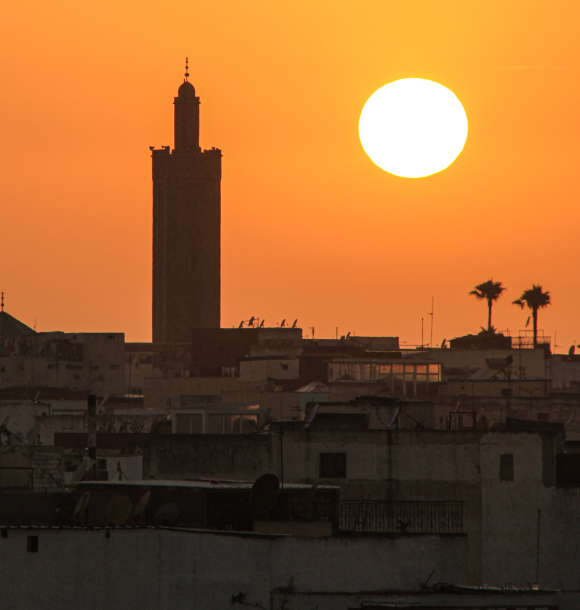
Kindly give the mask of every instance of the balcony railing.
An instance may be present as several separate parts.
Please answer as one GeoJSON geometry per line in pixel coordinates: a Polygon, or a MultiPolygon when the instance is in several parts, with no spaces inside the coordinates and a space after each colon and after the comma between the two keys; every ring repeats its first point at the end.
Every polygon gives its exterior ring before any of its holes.
{"type": "Polygon", "coordinates": [[[338,528],[341,533],[405,533],[438,534],[463,533],[463,501],[415,501],[371,502],[344,501],[339,503],[338,510],[338,528]]]}

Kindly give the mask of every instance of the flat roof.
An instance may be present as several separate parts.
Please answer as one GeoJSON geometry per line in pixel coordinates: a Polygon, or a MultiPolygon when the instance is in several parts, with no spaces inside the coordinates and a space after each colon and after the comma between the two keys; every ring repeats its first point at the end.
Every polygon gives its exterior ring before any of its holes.
{"type": "MultiPolygon", "coordinates": [[[[175,487],[200,489],[241,490],[250,490],[255,482],[219,480],[169,480],[151,479],[149,480],[103,481],[81,481],[76,485],[83,486],[110,486],[114,487],[123,486],[146,487],[175,487]]],[[[284,483],[284,489],[310,491],[314,486],[309,484],[284,483]]],[[[341,486],[333,485],[316,485],[316,489],[326,491],[335,490],[339,490],[341,486]]]]}

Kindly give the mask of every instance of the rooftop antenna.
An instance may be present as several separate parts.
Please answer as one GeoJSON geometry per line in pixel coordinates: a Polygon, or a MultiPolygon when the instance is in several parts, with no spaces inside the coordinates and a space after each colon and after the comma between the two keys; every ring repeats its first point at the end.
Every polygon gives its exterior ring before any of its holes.
{"type": "Polygon", "coordinates": [[[431,312],[428,312],[428,315],[432,316],[431,317],[430,340],[429,347],[433,347],[433,334],[434,314],[434,297],[432,297],[432,303],[431,312]]]}
{"type": "Polygon", "coordinates": [[[315,335],[315,327],[313,326],[311,327],[309,327],[312,332],[312,339],[314,339],[315,335]]]}
{"type": "Polygon", "coordinates": [[[188,59],[186,56],[185,75],[185,82],[189,81],[188,80],[189,74],[188,63],[188,59]]]}
{"type": "Polygon", "coordinates": [[[0,302],[1,311],[4,311],[4,292],[2,292],[1,295],[1,304],[0,302]]]}

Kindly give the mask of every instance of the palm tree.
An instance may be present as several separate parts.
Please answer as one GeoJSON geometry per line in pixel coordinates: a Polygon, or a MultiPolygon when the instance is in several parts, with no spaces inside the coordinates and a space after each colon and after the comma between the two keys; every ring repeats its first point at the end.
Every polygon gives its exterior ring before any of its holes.
{"type": "Polygon", "coordinates": [[[495,282],[491,279],[476,286],[474,290],[470,291],[469,295],[473,295],[478,299],[483,300],[487,300],[488,308],[488,332],[492,332],[492,327],[491,323],[492,317],[492,310],[493,302],[497,300],[506,289],[501,282],[495,282]]]}
{"type": "Polygon", "coordinates": [[[520,306],[523,310],[524,305],[525,306],[532,310],[533,326],[533,344],[534,348],[537,347],[537,320],[538,310],[541,308],[546,307],[551,303],[549,291],[544,292],[541,285],[533,285],[532,288],[523,292],[519,299],[513,301],[513,304],[520,306]]]}

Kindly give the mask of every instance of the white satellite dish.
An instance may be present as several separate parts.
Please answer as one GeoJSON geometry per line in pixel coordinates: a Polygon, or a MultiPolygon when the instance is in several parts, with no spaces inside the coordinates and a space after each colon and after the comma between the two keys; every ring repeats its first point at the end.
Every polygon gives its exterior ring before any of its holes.
{"type": "Polygon", "coordinates": [[[305,418],[305,428],[308,428],[314,420],[318,411],[319,407],[319,403],[317,403],[312,406],[311,404],[309,410],[309,411],[305,418]]]}
{"type": "Polygon", "coordinates": [[[40,423],[37,422],[28,432],[25,439],[27,444],[29,445],[33,445],[37,440],[40,435],[40,431],[41,427],[40,423]]]}
{"type": "Polygon", "coordinates": [[[90,457],[84,456],[81,463],[73,474],[70,483],[73,484],[79,483],[83,478],[87,471],[93,466],[94,462],[90,457]]]}
{"type": "Polygon", "coordinates": [[[387,428],[390,428],[395,422],[400,412],[400,407],[397,407],[393,414],[389,420],[387,424],[387,428]]]}
{"type": "Polygon", "coordinates": [[[81,497],[77,503],[75,510],[72,517],[73,521],[79,521],[87,508],[90,498],[90,492],[85,492],[81,497]]]}
{"type": "Polygon", "coordinates": [[[134,518],[138,518],[145,514],[145,511],[149,502],[151,494],[151,491],[147,490],[141,497],[135,509],[134,514],[134,518]]]}

